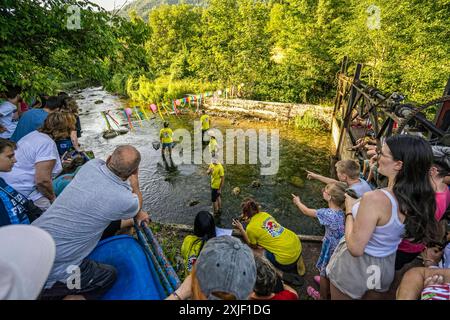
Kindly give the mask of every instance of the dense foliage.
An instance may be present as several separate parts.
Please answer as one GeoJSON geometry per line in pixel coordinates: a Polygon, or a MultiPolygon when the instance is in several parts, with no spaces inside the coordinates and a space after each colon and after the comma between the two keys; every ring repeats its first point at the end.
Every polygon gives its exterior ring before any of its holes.
{"type": "Polygon", "coordinates": [[[352,67],[357,62],[364,63],[363,74],[366,81],[386,91],[401,91],[409,100],[424,102],[441,95],[450,73],[450,44],[449,40],[450,0],[423,1],[414,0],[207,0],[199,2],[183,1],[179,4],[153,6],[165,1],[137,1],[134,7],[138,9],[147,5],[148,12],[130,11],[128,20],[105,11],[86,0],[71,1],[55,0],[2,0],[0,10],[0,92],[8,83],[23,85],[29,94],[57,90],[64,82],[79,81],[103,84],[111,91],[126,95],[140,102],[156,102],[185,94],[236,86],[245,98],[287,102],[327,102],[335,95],[335,78],[344,55],[348,55],[352,67]],[[80,29],[67,28],[68,20],[72,15],[70,4],[76,4],[80,9],[80,29]]]}

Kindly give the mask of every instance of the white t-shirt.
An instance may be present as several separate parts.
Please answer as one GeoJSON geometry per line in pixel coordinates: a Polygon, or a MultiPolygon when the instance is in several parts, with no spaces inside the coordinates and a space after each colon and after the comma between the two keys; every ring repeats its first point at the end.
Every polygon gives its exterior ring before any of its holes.
{"type": "Polygon", "coordinates": [[[14,119],[13,121],[14,112],[15,113],[17,109],[15,105],[8,101],[4,101],[4,102],[0,104],[0,125],[1,125],[7,130],[1,133],[0,132],[0,137],[6,139],[10,138],[14,132],[16,128],[18,122],[14,119]]]}
{"type": "Polygon", "coordinates": [[[36,190],[35,179],[35,164],[39,162],[51,160],[56,160],[56,163],[52,171],[52,179],[62,171],[62,165],[55,142],[46,134],[41,133],[37,131],[32,131],[17,142],[17,149],[15,152],[16,162],[11,172],[2,172],[0,175],[6,182],[16,190],[24,195],[33,201],[34,201],[44,196],[36,190]]]}

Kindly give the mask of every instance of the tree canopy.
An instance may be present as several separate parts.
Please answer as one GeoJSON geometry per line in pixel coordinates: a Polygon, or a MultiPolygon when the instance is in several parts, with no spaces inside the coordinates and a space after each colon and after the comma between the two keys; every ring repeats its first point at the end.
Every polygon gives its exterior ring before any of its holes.
{"type": "Polygon", "coordinates": [[[424,1],[412,0],[205,0],[199,5],[189,1],[173,1],[151,8],[147,20],[132,10],[127,20],[104,10],[86,0],[3,0],[0,9],[0,92],[9,84],[22,85],[29,94],[55,91],[64,83],[78,81],[102,84],[110,91],[130,96],[140,102],[155,102],[187,93],[243,85],[243,97],[262,100],[317,103],[330,101],[335,95],[335,77],[344,54],[349,56],[351,64],[363,63],[363,80],[386,91],[401,91],[410,101],[425,102],[441,95],[450,73],[450,39],[450,0],[424,1]],[[80,28],[69,27],[78,14],[73,6],[78,7],[80,28]]]}

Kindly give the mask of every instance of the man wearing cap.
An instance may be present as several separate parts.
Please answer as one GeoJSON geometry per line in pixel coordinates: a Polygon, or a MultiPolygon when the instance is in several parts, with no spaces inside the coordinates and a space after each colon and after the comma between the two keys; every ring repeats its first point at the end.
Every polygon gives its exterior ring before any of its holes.
{"type": "Polygon", "coordinates": [[[96,159],[87,162],[48,210],[32,224],[47,231],[52,236],[56,243],[56,256],[54,265],[43,291],[42,298],[47,299],[59,299],[73,295],[87,299],[98,299],[114,284],[116,276],[116,270],[111,266],[100,264],[86,258],[96,246],[104,231],[114,222],[135,217],[139,223],[144,222],[149,222],[149,215],[142,210],[142,195],[139,189],[138,176],[138,169],[141,158],[139,151],[128,145],[118,146],[106,162],[96,159]],[[77,282],[75,277],[78,273],[80,286],[73,286],[77,282]]]}
{"type": "Polygon", "coordinates": [[[247,300],[253,291],[256,281],[256,269],[255,260],[251,249],[238,239],[231,236],[223,236],[209,239],[200,254],[194,266],[194,270],[191,275],[187,277],[180,287],[166,299],[169,300],[185,300],[191,298],[195,300],[247,300]]]}
{"type": "Polygon", "coordinates": [[[219,162],[217,157],[213,157],[212,162],[209,167],[207,173],[209,175],[211,175],[211,198],[213,205],[213,210],[214,214],[218,214],[221,209],[221,195],[222,189],[224,182],[224,170],[223,166],[219,162]]]}

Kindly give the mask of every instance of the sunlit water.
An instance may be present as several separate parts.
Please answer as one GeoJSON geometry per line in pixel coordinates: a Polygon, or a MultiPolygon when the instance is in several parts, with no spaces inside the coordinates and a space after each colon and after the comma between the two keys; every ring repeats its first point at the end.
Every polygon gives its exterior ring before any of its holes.
{"type": "MultiPolygon", "coordinates": [[[[249,165],[225,164],[225,185],[222,193],[223,213],[216,220],[220,226],[231,227],[231,219],[240,214],[240,204],[243,199],[250,196],[255,198],[261,205],[263,210],[269,212],[283,225],[300,234],[320,235],[324,233],[321,227],[315,220],[302,215],[292,203],[292,193],[299,195],[304,202],[311,207],[318,208],[327,204],[321,199],[322,184],[306,180],[305,168],[325,174],[329,173],[329,152],[331,140],[328,132],[321,133],[296,129],[286,123],[262,122],[238,120],[237,124],[230,118],[212,116],[213,127],[225,132],[226,128],[237,129],[271,129],[278,128],[280,132],[280,167],[277,174],[269,176],[260,176],[260,165],[249,165]],[[290,181],[294,175],[306,181],[302,188],[291,185],[290,181]],[[242,190],[238,196],[231,192],[236,186],[242,190]],[[251,187],[254,180],[262,182],[260,187],[251,187]]],[[[196,213],[201,210],[211,211],[210,190],[210,178],[206,173],[208,165],[182,164],[174,167],[162,160],[161,151],[152,148],[152,142],[158,140],[162,122],[158,115],[149,121],[143,121],[142,126],[137,122],[133,122],[135,130],[107,141],[101,136],[106,127],[106,122],[99,111],[123,108],[128,103],[100,88],[88,88],[75,96],[82,111],[80,115],[83,133],[80,142],[85,149],[94,151],[96,158],[105,159],[120,144],[131,144],[141,152],[142,160],[140,167],[140,184],[144,199],[144,209],[148,211],[154,221],[166,223],[176,223],[192,225],[196,213]],[[94,104],[101,99],[102,103],[94,104]],[[191,206],[195,202],[199,203],[191,206]]],[[[191,113],[177,117],[173,115],[166,117],[170,122],[172,129],[185,128],[193,132],[193,121],[199,118],[191,113]]]]}

